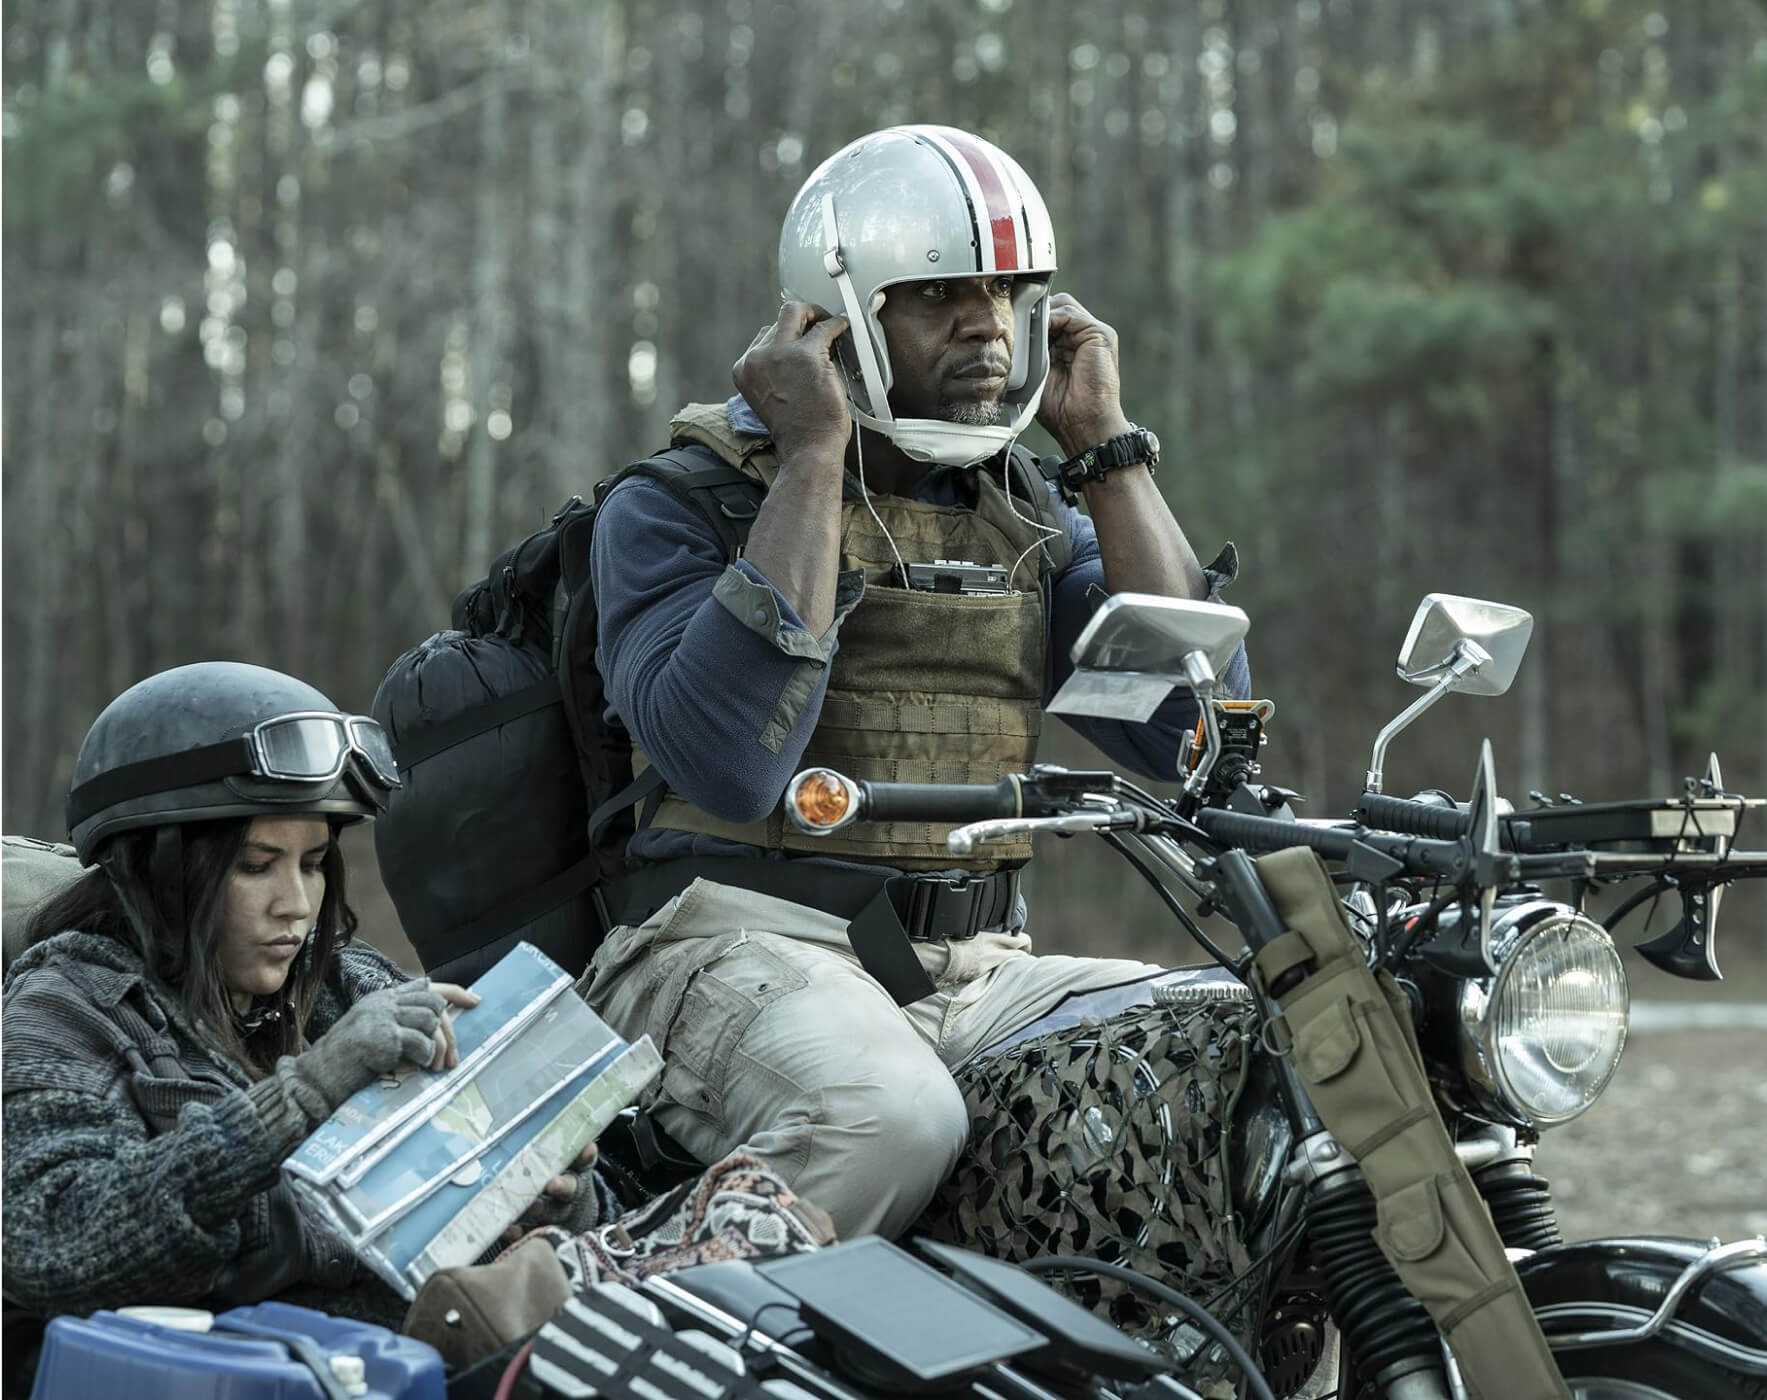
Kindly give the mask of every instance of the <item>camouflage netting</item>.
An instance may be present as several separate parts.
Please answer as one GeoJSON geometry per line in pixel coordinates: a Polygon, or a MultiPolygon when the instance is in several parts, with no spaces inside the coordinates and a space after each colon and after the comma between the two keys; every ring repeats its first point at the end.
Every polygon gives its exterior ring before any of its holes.
{"type": "MultiPolygon", "coordinates": [[[[957,1072],[972,1118],[971,1144],[915,1230],[1011,1262],[1043,1255],[1079,1255],[1128,1266],[1203,1303],[1251,1264],[1231,1211],[1224,1129],[1244,1079],[1247,1046],[1257,1027],[1249,999],[1137,1007],[1109,1021],[1089,1023],[1034,1038],[957,1072]]],[[[1170,1308],[1116,1280],[1065,1274],[1049,1281],[1127,1333],[1158,1343],[1175,1334],[1170,1308]]],[[[1248,1318],[1225,1316],[1221,1318],[1249,1346],[1248,1318]]]]}

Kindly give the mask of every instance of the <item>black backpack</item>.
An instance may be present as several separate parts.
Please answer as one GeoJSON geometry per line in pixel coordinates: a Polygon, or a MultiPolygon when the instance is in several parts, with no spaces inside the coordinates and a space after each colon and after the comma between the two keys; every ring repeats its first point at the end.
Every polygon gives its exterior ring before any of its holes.
{"type": "Polygon", "coordinates": [[[382,878],[425,969],[438,978],[469,983],[519,940],[529,941],[573,973],[585,965],[602,935],[591,894],[596,885],[623,873],[634,805],[660,799],[662,783],[654,768],[633,781],[629,735],[605,718],[606,696],[595,662],[597,611],[590,581],[590,547],[596,513],[614,486],[632,475],[650,478],[702,511],[719,532],[728,560],[739,556],[764,488],[698,444],[680,444],[598,483],[591,503],[573,496],[542,530],[495,558],[486,577],[463,590],[453,603],[451,629],[434,634],[391,664],[371,707],[393,744],[403,781],[373,829],[382,878]]]}

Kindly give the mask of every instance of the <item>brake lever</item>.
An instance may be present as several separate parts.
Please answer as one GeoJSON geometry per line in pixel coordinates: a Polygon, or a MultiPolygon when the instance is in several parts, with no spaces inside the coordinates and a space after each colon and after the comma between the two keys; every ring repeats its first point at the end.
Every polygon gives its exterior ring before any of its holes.
{"type": "Polygon", "coordinates": [[[964,856],[973,853],[976,846],[1029,833],[1051,831],[1064,834],[1092,832],[1114,829],[1136,829],[1140,823],[1139,813],[1127,808],[1115,807],[1108,810],[1088,810],[1047,817],[994,818],[959,826],[951,831],[946,838],[947,849],[954,855],[964,856]]]}

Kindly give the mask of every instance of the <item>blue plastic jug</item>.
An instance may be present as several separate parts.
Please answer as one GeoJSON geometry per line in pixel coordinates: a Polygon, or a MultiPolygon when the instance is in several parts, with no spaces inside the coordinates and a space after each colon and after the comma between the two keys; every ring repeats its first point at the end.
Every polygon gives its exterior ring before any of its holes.
{"type": "Polygon", "coordinates": [[[31,1400],[84,1400],[104,1396],[141,1400],[446,1400],[442,1358],[432,1347],[384,1328],[286,1304],[269,1302],[219,1313],[208,1331],[193,1331],[143,1317],[100,1311],[87,1318],[57,1317],[47,1327],[31,1400]]]}

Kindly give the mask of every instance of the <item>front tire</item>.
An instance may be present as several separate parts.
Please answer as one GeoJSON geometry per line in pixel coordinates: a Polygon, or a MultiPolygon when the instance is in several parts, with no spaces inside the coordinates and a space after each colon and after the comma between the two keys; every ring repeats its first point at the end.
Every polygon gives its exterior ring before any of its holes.
{"type": "Polygon", "coordinates": [[[1767,1381],[1738,1376],[1671,1344],[1656,1339],[1639,1344],[1555,1353],[1559,1368],[1575,1400],[1767,1400],[1767,1381]]]}

